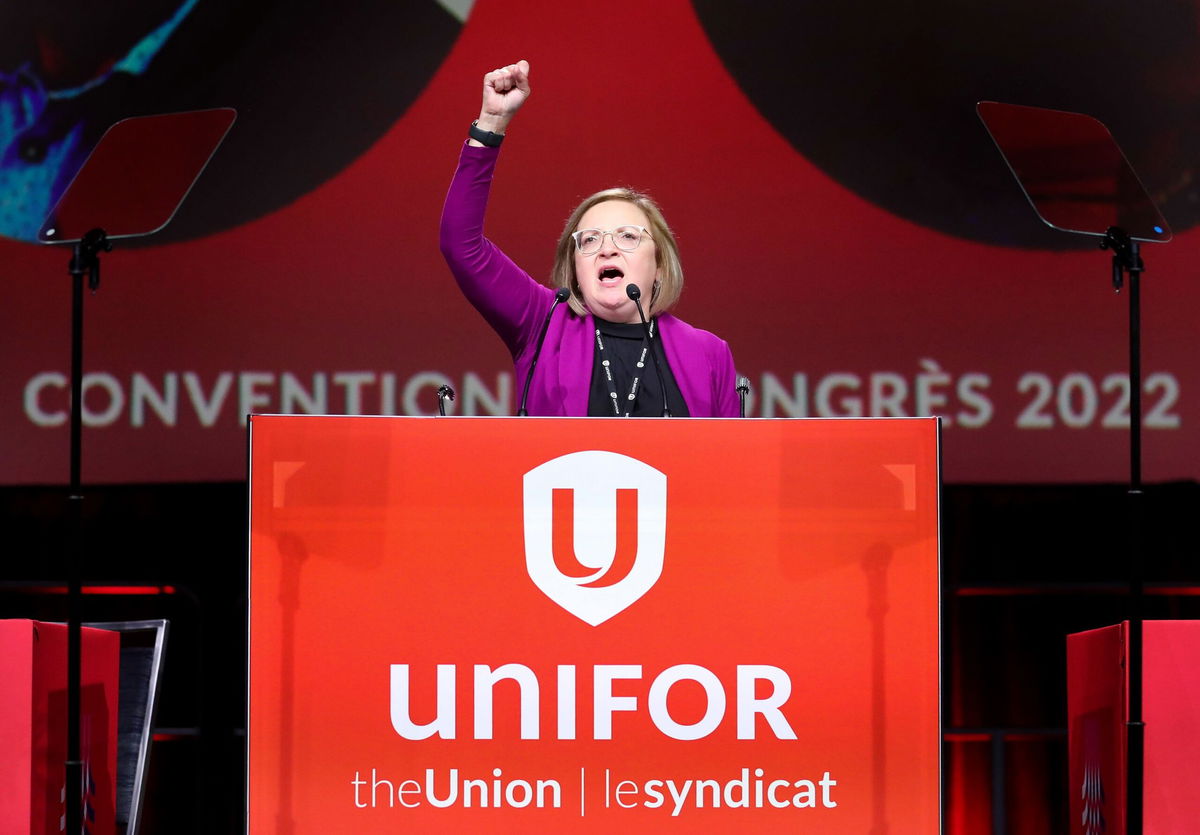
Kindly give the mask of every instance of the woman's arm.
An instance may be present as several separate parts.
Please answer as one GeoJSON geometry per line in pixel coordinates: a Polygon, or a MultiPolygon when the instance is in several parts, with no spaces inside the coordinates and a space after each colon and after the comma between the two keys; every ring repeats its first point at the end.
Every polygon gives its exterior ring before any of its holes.
{"type": "MultiPolygon", "coordinates": [[[[465,296],[499,334],[514,356],[519,355],[536,331],[553,297],[549,288],[535,281],[483,235],[483,225],[492,178],[499,151],[497,147],[486,147],[472,138],[462,150],[458,167],[448,192],[441,219],[440,242],[443,254],[465,296]]],[[[484,77],[483,100],[477,128],[502,135],[513,116],[529,96],[528,63],[522,62],[489,73],[484,77]]]]}

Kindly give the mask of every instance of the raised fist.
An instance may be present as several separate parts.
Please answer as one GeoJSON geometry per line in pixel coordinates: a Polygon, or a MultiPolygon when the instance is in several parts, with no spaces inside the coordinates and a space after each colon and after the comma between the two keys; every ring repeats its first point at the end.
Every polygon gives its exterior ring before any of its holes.
{"type": "Polygon", "coordinates": [[[498,133],[503,133],[509,122],[530,94],[529,75],[529,65],[527,61],[521,60],[516,63],[491,71],[484,76],[482,104],[478,125],[481,129],[498,133]]]}

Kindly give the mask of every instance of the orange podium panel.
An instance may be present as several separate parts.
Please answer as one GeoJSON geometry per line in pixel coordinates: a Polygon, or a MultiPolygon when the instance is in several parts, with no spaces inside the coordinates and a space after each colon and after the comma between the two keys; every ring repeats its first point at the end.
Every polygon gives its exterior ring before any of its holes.
{"type": "Polygon", "coordinates": [[[433,831],[588,832],[936,832],[940,830],[938,427],[936,419],[807,420],[460,418],[256,416],[251,419],[250,641],[248,831],[290,833],[433,831]]]}

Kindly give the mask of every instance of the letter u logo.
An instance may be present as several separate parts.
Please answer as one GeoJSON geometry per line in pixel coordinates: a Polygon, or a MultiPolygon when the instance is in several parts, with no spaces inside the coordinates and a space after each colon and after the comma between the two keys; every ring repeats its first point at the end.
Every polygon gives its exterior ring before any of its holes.
{"type": "Polygon", "coordinates": [[[643,462],[614,452],[584,451],[553,459],[524,474],[524,509],[526,566],[532,580],[551,600],[589,624],[596,626],[629,606],[648,591],[661,575],[664,555],[666,511],[666,476],[643,462]]]}
{"type": "Polygon", "coordinates": [[[581,563],[575,553],[574,520],[574,489],[554,488],[552,506],[552,544],[554,564],[558,571],[565,576],[578,579],[583,588],[607,588],[625,579],[634,567],[637,555],[637,489],[621,488],[616,489],[615,549],[609,566],[600,572],[581,563]]]}

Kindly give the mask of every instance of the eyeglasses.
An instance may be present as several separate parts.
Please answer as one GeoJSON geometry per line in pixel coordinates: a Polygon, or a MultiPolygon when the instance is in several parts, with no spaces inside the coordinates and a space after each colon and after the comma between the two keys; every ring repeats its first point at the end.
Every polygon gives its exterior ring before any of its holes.
{"type": "Polygon", "coordinates": [[[571,234],[579,252],[584,255],[596,254],[601,248],[605,236],[610,236],[614,244],[618,249],[628,252],[637,249],[644,238],[651,235],[645,227],[639,226],[623,226],[611,231],[595,229],[583,229],[571,234]]]}

